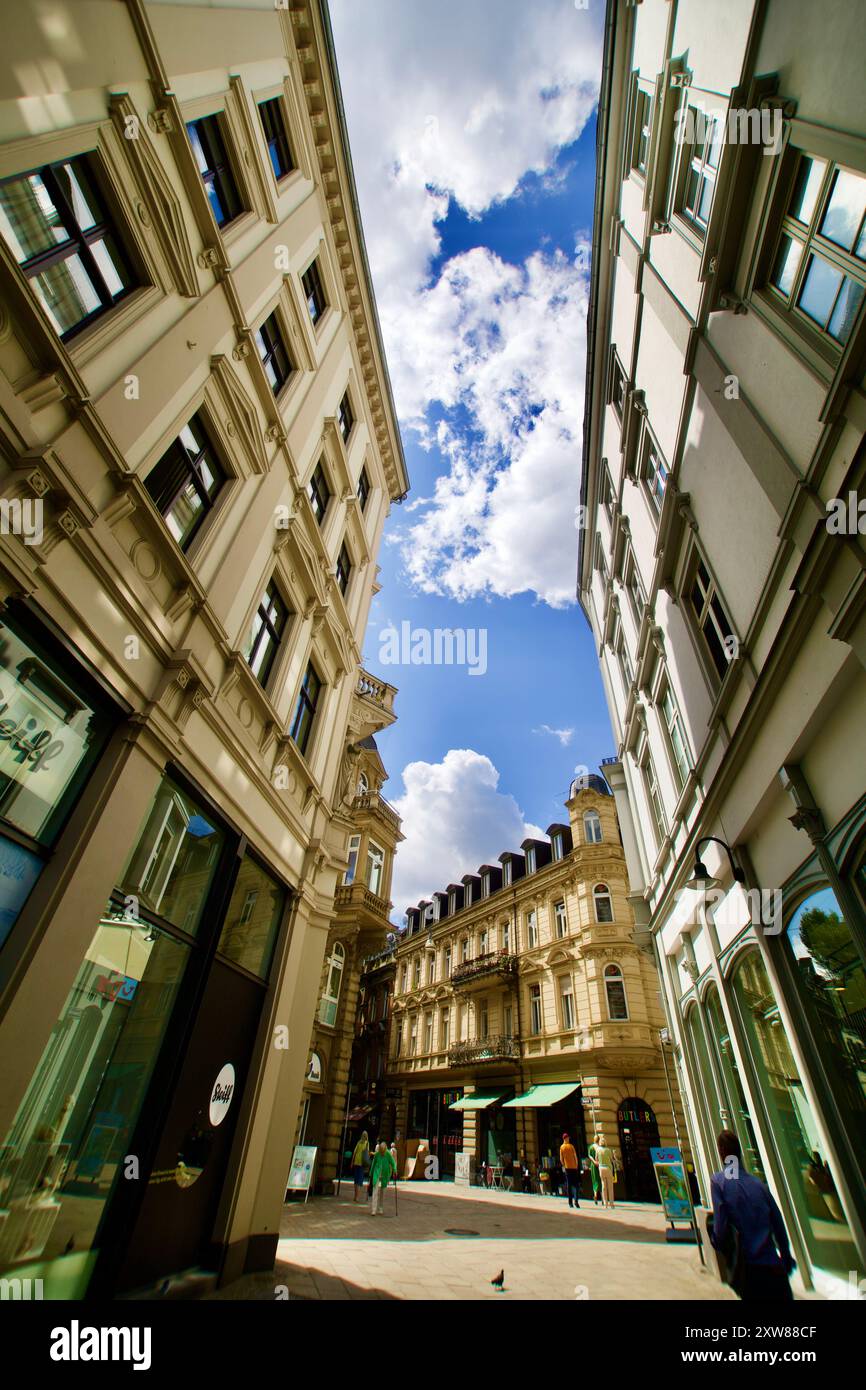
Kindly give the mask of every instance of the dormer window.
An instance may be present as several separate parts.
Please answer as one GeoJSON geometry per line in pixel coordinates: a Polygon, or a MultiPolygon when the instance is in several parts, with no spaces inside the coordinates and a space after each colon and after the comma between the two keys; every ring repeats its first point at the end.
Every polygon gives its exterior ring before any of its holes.
{"type": "Polygon", "coordinates": [[[490,888],[490,878],[489,874],[483,874],[481,881],[481,897],[485,898],[489,896],[490,888]]]}
{"type": "Polygon", "coordinates": [[[552,838],[552,857],[554,861],[563,859],[564,847],[563,836],[561,832],[555,832],[552,838]]]}
{"type": "Polygon", "coordinates": [[[528,847],[526,851],[526,874],[528,875],[536,872],[536,851],[534,847],[528,847]]]}
{"type": "Polygon", "coordinates": [[[512,863],[509,859],[503,862],[503,885],[506,886],[510,885],[512,881],[512,863]]]}
{"type": "Polygon", "coordinates": [[[473,886],[471,883],[467,883],[465,889],[465,906],[470,906],[473,900],[473,886]]]}

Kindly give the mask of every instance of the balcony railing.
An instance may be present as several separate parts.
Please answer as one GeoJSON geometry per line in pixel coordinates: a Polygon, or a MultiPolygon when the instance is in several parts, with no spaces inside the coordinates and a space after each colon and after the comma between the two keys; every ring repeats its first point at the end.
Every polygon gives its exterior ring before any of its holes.
{"type": "Polygon", "coordinates": [[[395,688],[371,675],[363,669],[359,669],[356,693],[390,713],[393,712],[394,699],[396,692],[395,688]]]}
{"type": "Polygon", "coordinates": [[[450,1067],[460,1067],[485,1062],[491,1062],[520,1057],[520,1042],[513,1036],[497,1035],[489,1037],[459,1044],[448,1051],[448,1063],[450,1067]]]}
{"type": "Polygon", "coordinates": [[[399,831],[401,822],[397,813],[387,800],[378,793],[368,793],[358,795],[353,799],[352,810],[378,810],[386,821],[399,831]]]}
{"type": "Polygon", "coordinates": [[[505,951],[487,953],[476,957],[472,960],[459,964],[452,969],[451,982],[454,987],[467,984],[479,978],[495,974],[508,976],[518,974],[518,957],[505,951]]]}
{"type": "Polygon", "coordinates": [[[391,904],[374,893],[361,882],[356,882],[351,884],[345,884],[337,887],[334,900],[337,908],[353,906],[357,908],[363,907],[377,916],[388,921],[391,904]]]}

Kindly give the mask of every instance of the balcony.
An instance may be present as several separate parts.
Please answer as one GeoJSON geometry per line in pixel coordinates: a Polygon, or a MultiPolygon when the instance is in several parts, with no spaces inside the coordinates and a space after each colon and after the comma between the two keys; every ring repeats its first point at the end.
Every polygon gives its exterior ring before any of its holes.
{"type": "Polygon", "coordinates": [[[516,976],[518,969],[518,956],[502,951],[482,955],[453,967],[451,975],[451,983],[455,990],[465,992],[476,987],[483,988],[489,983],[492,976],[498,976],[506,978],[516,976]]]}
{"type": "Polygon", "coordinates": [[[401,821],[397,813],[387,800],[378,793],[368,793],[358,795],[353,799],[352,806],[353,811],[377,811],[383,818],[395,831],[399,832],[401,821]]]}
{"type": "Polygon", "coordinates": [[[364,912],[382,920],[383,924],[390,926],[389,917],[391,904],[375,894],[363,883],[357,881],[351,884],[338,886],[335,893],[335,905],[338,910],[349,908],[359,912],[364,912]]]}
{"type": "Polygon", "coordinates": [[[449,1050],[447,1063],[451,1067],[463,1067],[480,1063],[515,1059],[520,1056],[520,1045],[518,1040],[513,1037],[501,1035],[495,1035],[482,1039],[478,1039],[471,1042],[461,1043],[449,1050]]]}
{"type": "Polygon", "coordinates": [[[359,668],[357,682],[355,688],[355,709],[362,721],[357,733],[358,741],[387,727],[395,721],[394,702],[397,692],[394,687],[359,668]]]}

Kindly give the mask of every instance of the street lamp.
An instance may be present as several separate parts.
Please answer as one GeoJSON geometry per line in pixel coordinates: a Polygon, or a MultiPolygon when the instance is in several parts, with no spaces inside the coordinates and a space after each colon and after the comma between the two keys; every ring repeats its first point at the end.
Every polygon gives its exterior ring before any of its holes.
{"type": "Polygon", "coordinates": [[[707,836],[698,841],[695,848],[695,858],[692,877],[686,882],[685,887],[700,891],[705,891],[719,886],[719,881],[712,876],[700,857],[701,846],[711,843],[716,843],[724,849],[728,857],[734,881],[741,883],[745,883],[745,875],[743,870],[736,865],[730,847],[722,840],[712,836],[707,836]]]}

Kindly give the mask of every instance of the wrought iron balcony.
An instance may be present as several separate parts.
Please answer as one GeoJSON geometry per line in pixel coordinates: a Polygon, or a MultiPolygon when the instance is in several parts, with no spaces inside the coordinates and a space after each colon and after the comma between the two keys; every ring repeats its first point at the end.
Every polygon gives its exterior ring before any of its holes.
{"type": "Polygon", "coordinates": [[[471,988],[477,983],[482,984],[492,975],[515,976],[518,971],[518,957],[505,951],[485,953],[454,967],[451,973],[451,984],[455,989],[464,990],[471,988]]]}
{"type": "Polygon", "coordinates": [[[502,1035],[495,1035],[485,1038],[459,1044],[449,1050],[447,1063],[451,1067],[459,1067],[486,1062],[492,1062],[520,1057],[520,1042],[514,1037],[502,1035]]]}

